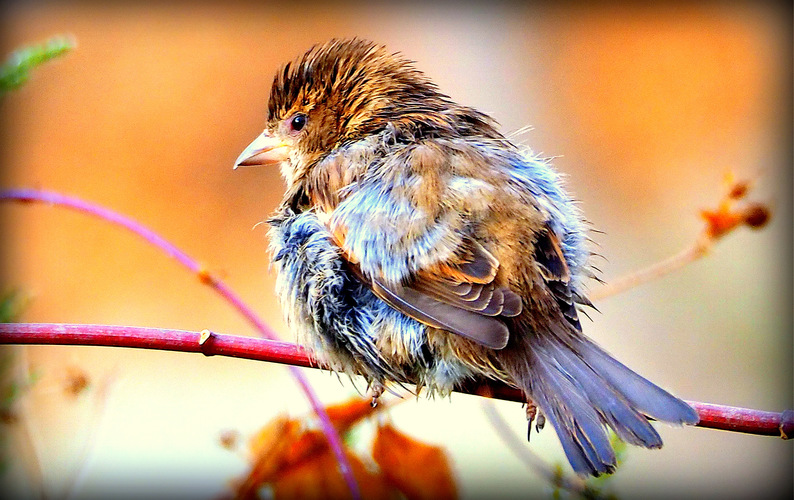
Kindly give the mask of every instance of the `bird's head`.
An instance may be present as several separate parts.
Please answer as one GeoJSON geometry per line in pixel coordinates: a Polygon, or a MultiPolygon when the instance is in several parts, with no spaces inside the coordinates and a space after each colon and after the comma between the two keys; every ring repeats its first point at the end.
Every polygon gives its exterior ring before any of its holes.
{"type": "Polygon", "coordinates": [[[267,124],[264,131],[238,157],[235,166],[279,164],[289,185],[300,180],[313,165],[340,146],[380,132],[390,127],[399,138],[477,134],[492,137],[498,136],[491,120],[477,111],[455,104],[405,58],[369,41],[355,39],[335,40],[314,47],[300,57],[284,66],[275,76],[270,93],[267,124]]]}

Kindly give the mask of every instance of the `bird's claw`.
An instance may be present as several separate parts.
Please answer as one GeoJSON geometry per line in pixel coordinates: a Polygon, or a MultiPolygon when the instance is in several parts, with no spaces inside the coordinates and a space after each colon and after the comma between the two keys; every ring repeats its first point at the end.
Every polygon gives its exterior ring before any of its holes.
{"type": "Polygon", "coordinates": [[[540,432],[545,426],[546,419],[542,412],[538,408],[532,401],[528,401],[526,408],[526,414],[528,422],[527,435],[527,441],[530,441],[532,426],[533,422],[535,422],[535,428],[536,432],[540,432]]]}
{"type": "Polygon", "coordinates": [[[369,388],[369,392],[372,396],[371,403],[371,407],[373,408],[377,407],[379,398],[385,391],[385,386],[379,382],[373,382],[369,388]]]}

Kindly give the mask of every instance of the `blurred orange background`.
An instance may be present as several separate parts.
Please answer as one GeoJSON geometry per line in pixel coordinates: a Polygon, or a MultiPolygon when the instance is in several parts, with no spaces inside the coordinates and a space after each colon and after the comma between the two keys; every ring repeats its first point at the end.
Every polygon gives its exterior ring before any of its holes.
{"type": "MultiPolygon", "coordinates": [[[[424,7],[372,6],[342,3],[212,4],[15,3],[3,7],[1,54],[62,32],[75,36],[77,48],[34,72],[30,83],[2,98],[2,187],[36,187],[78,196],[130,216],[146,224],[218,273],[288,340],[274,293],[274,274],[268,267],[265,219],[279,201],[284,186],[276,169],[230,169],[239,152],[262,130],[271,78],[280,65],[330,37],[357,36],[376,40],[409,57],[455,100],[493,115],[507,132],[532,125],[519,139],[555,161],[594,227],[605,281],[660,260],[691,244],[702,226],[697,211],[717,204],[726,171],[755,181],[753,198],[771,203],[775,219],[761,232],[739,229],[698,262],[670,276],[602,302],[584,330],[625,363],[685,399],[781,411],[792,406],[792,162],[791,9],[774,3],[672,3],[643,8],[620,4],[523,6],[519,3],[424,7]]],[[[45,490],[50,496],[178,495],[209,499],[223,493],[227,480],[245,470],[245,460],[219,446],[218,435],[229,428],[249,435],[279,412],[307,412],[308,404],[283,366],[182,354],[88,347],[3,347],[41,376],[19,405],[25,425],[3,426],[11,462],[3,483],[21,494],[37,492],[32,453],[38,455],[45,490]],[[88,373],[90,389],[76,398],[65,394],[62,381],[75,369],[88,373]]],[[[58,208],[2,204],[2,289],[21,289],[32,297],[20,321],[136,325],[254,335],[253,329],[210,290],[156,249],[104,222],[58,208]]],[[[666,444],[662,451],[633,450],[612,481],[621,496],[758,497],[792,487],[792,446],[782,440],[693,428],[658,427],[666,444]]],[[[390,412],[396,425],[411,435],[449,448],[463,496],[544,496],[546,484],[509,452],[482,415],[478,398],[454,394],[451,399],[409,401],[390,412]]],[[[313,370],[306,372],[326,403],[341,401],[357,391],[350,382],[313,370]]],[[[545,430],[530,446],[552,462],[564,460],[552,430],[545,430]]],[[[520,405],[499,401],[497,408],[521,436],[526,426],[520,405]]]]}

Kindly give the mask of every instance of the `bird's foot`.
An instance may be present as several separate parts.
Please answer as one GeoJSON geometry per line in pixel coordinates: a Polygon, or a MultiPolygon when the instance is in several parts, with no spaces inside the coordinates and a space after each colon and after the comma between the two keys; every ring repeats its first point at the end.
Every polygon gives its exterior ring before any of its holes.
{"type": "Polygon", "coordinates": [[[526,414],[528,422],[527,438],[528,442],[530,439],[532,427],[533,422],[535,422],[535,428],[536,432],[540,432],[545,426],[546,418],[537,406],[532,401],[528,401],[526,408],[526,414]]]}
{"type": "Polygon", "coordinates": [[[384,385],[379,382],[372,382],[370,386],[368,391],[372,398],[371,403],[372,408],[377,407],[379,397],[384,393],[386,389],[384,385]]]}

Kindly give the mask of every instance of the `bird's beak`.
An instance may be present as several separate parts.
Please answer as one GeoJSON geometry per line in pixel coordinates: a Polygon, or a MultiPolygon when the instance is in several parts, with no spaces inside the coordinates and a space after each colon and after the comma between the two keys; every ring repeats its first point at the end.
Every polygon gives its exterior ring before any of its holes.
{"type": "Polygon", "coordinates": [[[272,135],[266,130],[251,143],[245,149],[237,158],[234,165],[234,169],[243,166],[257,166],[276,165],[288,158],[289,150],[289,145],[278,139],[272,135]]]}

